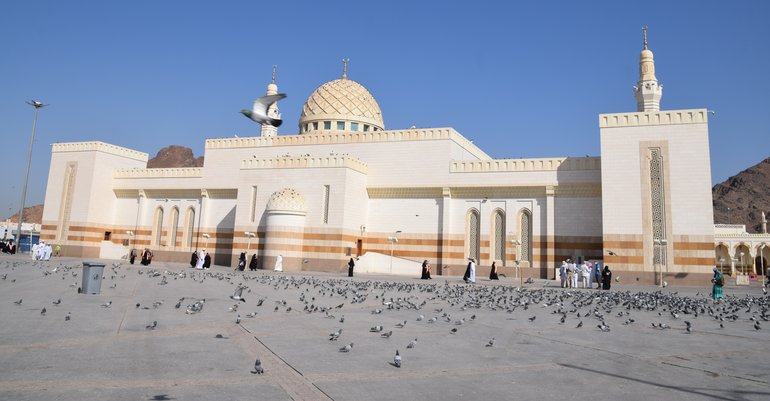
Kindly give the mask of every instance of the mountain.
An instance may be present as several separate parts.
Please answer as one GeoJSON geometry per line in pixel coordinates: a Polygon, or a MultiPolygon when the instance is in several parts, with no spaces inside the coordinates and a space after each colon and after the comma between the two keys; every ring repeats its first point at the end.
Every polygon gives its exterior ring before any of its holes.
{"type": "MultiPolygon", "coordinates": [[[[42,220],[43,208],[43,204],[39,204],[29,207],[25,207],[23,213],[25,223],[30,223],[41,224],[42,220]]],[[[9,217],[9,220],[14,223],[18,223],[18,213],[16,213],[9,217]]]]}
{"type": "Polygon", "coordinates": [[[749,233],[761,233],[761,212],[765,212],[770,218],[770,157],[761,162],[716,185],[712,189],[714,216],[715,223],[730,224],[745,224],[749,233]]]}
{"type": "Polygon", "coordinates": [[[157,155],[148,161],[147,168],[163,168],[186,167],[202,167],[203,165],[204,157],[202,156],[195,158],[191,148],[175,145],[171,145],[160,150],[157,155]]]}

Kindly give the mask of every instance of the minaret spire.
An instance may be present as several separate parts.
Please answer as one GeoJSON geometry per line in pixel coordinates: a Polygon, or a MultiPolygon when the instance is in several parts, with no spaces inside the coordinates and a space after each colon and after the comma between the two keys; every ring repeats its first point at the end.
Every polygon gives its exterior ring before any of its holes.
{"type": "Polygon", "coordinates": [[[348,59],[350,58],[346,58],[342,60],[343,62],[343,70],[342,79],[347,79],[347,66],[350,60],[348,59]]]}
{"type": "MultiPolygon", "coordinates": [[[[278,88],[275,82],[276,75],[277,69],[277,65],[273,65],[272,69],[271,82],[267,86],[266,95],[274,95],[278,94],[278,88]]],[[[278,133],[277,127],[272,126],[268,124],[262,124],[260,134],[264,137],[276,136],[278,133]]],[[[280,118],[280,113],[276,102],[269,106],[267,113],[269,117],[276,118],[280,118]]]]}
{"type": "Polygon", "coordinates": [[[639,69],[639,79],[636,87],[634,85],[634,91],[638,112],[656,111],[660,111],[660,100],[662,96],[662,85],[659,85],[655,74],[655,67],[653,53],[648,47],[648,42],[647,37],[648,29],[645,25],[642,29],[643,35],[643,49],[640,54],[639,69]]]}

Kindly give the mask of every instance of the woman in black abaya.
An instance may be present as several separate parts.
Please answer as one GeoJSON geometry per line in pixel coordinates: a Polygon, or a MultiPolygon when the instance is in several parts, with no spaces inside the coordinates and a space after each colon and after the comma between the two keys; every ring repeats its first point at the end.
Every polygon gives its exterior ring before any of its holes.
{"type": "Polygon", "coordinates": [[[610,290],[611,284],[612,273],[610,270],[608,265],[605,265],[603,270],[602,273],[602,289],[605,290],[610,290]]]}

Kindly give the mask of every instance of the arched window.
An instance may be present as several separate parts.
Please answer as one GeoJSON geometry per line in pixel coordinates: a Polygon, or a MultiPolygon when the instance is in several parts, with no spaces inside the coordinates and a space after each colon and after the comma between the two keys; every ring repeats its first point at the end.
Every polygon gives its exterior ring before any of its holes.
{"type": "Polygon", "coordinates": [[[532,243],[532,225],[531,212],[527,210],[523,210],[520,215],[520,233],[519,237],[521,243],[519,260],[529,262],[531,263],[532,259],[531,245],[532,243]]]}
{"type": "Polygon", "coordinates": [[[193,235],[195,224],[195,211],[193,207],[189,207],[186,212],[185,223],[185,229],[184,233],[185,237],[185,246],[188,248],[192,248],[193,235]]]}
{"type": "Polygon", "coordinates": [[[179,218],[179,210],[177,207],[173,207],[171,213],[169,232],[169,244],[172,248],[176,247],[179,218]]]}
{"type": "Polygon", "coordinates": [[[506,248],[505,239],[505,215],[503,211],[498,208],[493,214],[492,218],[493,226],[493,260],[499,260],[503,266],[505,263],[505,246],[506,248]]]}
{"type": "Polygon", "coordinates": [[[480,219],[479,212],[475,209],[470,209],[467,216],[467,231],[468,257],[475,259],[477,263],[479,262],[480,248],[480,219]]]}
{"type": "Polygon", "coordinates": [[[162,208],[158,207],[156,210],[154,220],[154,226],[153,245],[159,246],[161,244],[163,225],[163,220],[164,212],[162,208]]]}

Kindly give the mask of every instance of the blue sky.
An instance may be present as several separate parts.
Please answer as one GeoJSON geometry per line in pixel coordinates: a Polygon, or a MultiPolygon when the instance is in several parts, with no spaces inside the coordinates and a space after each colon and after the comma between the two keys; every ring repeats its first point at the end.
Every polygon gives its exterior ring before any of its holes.
{"type": "Polygon", "coordinates": [[[6,171],[0,193],[0,217],[18,209],[34,109],[23,102],[31,98],[51,104],[40,112],[26,205],[43,203],[52,142],[100,140],[154,154],[171,143],[191,147],[196,156],[202,155],[205,138],[257,135],[259,127],[237,112],[265,92],[273,64],[278,64],[278,88],[290,96],[279,104],[285,122],[279,133],[295,134],[302,104],[317,86],[341,76],[342,58],[351,58],[347,75],[369,89],[382,109],[386,129],[417,127],[453,127],[495,158],[599,155],[598,113],[636,111],[632,88],[638,78],[638,57],[642,42],[641,26],[649,25],[649,44],[655,55],[657,77],[664,86],[662,109],[707,108],[717,112],[710,120],[712,180],[715,184],[770,156],[768,115],[770,90],[770,1],[582,1],[479,1],[475,2],[423,1],[251,1],[218,2],[189,1],[73,2],[51,1],[5,2],[0,11],[0,127],[6,171]]]}

